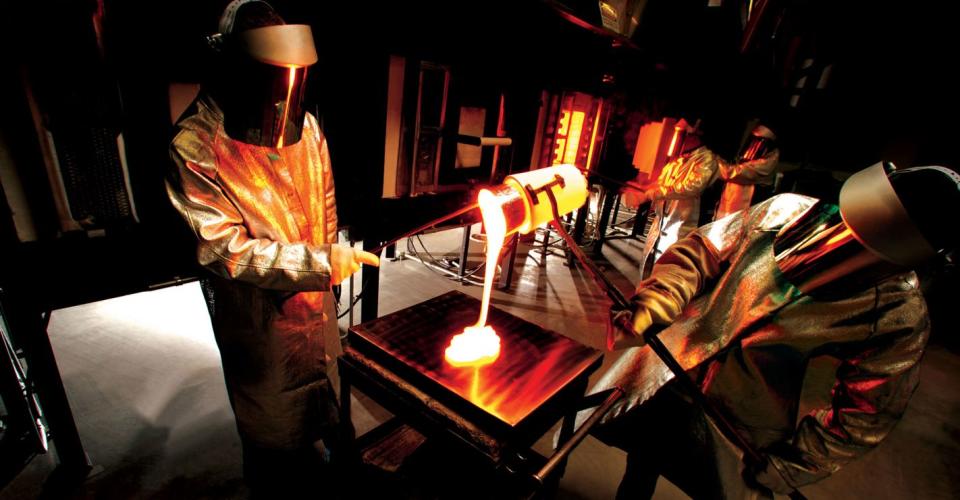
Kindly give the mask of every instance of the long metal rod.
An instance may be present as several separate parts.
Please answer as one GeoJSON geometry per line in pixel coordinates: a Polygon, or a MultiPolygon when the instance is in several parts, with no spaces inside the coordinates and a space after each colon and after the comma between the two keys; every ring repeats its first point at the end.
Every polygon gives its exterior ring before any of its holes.
{"type": "Polygon", "coordinates": [[[355,277],[356,273],[350,274],[349,283],[348,303],[349,311],[349,316],[348,323],[350,327],[354,326],[354,302],[353,304],[355,281],[355,277]]]}
{"type": "Polygon", "coordinates": [[[729,438],[735,441],[750,459],[758,462],[762,460],[762,456],[753,448],[752,444],[747,441],[736,431],[731,423],[726,418],[705,396],[693,380],[672,355],[668,348],[662,342],[657,335],[659,328],[650,328],[643,335],[644,339],[651,348],[671,370],[678,381],[690,394],[696,401],[717,423],[729,438]]]}
{"type": "Polygon", "coordinates": [[[605,414],[609,411],[612,406],[624,396],[624,391],[618,387],[612,390],[610,394],[600,406],[583,423],[574,433],[569,440],[563,443],[533,477],[536,482],[542,485],[546,479],[571,453],[587,436],[593,428],[605,414]]]}
{"type": "MultiPolygon", "coordinates": [[[[623,309],[628,307],[629,303],[623,294],[582,250],[573,238],[564,230],[560,221],[560,215],[558,209],[558,204],[555,195],[551,187],[543,190],[550,203],[553,214],[553,218],[550,222],[567,244],[568,248],[574,255],[585,267],[590,275],[598,285],[619,308],[623,309]]],[[[558,175],[558,183],[560,179],[558,175]]]]}
{"type": "MultiPolygon", "coordinates": [[[[657,335],[658,332],[648,329],[644,334],[644,338],[651,348],[673,373],[678,381],[700,406],[717,424],[723,433],[733,440],[754,463],[764,463],[766,459],[744,438],[737,432],[735,428],[717,408],[707,399],[699,388],[673,356],[657,335]]],[[[565,239],[578,259],[590,272],[615,304],[624,309],[629,308],[629,304],[622,294],[583,252],[579,247],[572,243],[572,238],[553,220],[554,226],[565,239]]],[[[795,490],[789,495],[796,500],[804,498],[799,491],[795,490]]]]}
{"type": "MultiPolygon", "coordinates": [[[[682,385],[684,389],[709,416],[717,425],[721,432],[735,443],[753,463],[758,464],[766,463],[766,458],[754,448],[752,444],[741,435],[732,424],[703,393],[699,387],[677,361],[669,350],[663,343],[658,336],[660,329],[650,328],[642,334],[646,342],[651,348],[673,373],[678,382],[682,385]]],[[[800,500],[806,498],[795,488],[789,495],[793,500],[800,500]]]]}
{"type": "MultiPolygon", "coordinates": [[[[478,203],[473,203],[452,213],[433,220],[386,242],[370,251],[373,253],[378,254],[386,247],[397,242],[402,239],[419,233],[437,225],[467,213],[479,207],[478,203]]],[[[643,191],[640,187],[635,184],[618,180],[601,174],[577,167],[580,170],[585,174],[599,177],[632,190],[643,191]]]]}
{"type": "Polygon", "coordinates": [[[475,209],[479,206],[476,202],[452,213],[433,220],[384,243],[370,251],[371,253],[378,254],[386,247],[397,242],[402,239],[419,233],[437,225],[467,213],[475,209]]]}
{"type": "Polygon", "coordinates": [[[629,307],[629,302],[623,294],[616,286],[597,266],[595,262],[586,255],[573,239],[562,227],[558,221],[555,219],[550,223],[567,244],[569,250],[574,254],[577,259],[588,271],[591,276],[600,287],[614,303],[618,307],[622,309],[629,307]]]}
{"type": "Polygon", "coordinates": [[[469,247],[471,230],[470,226],[465,226],[463,229],[463,234],[459,258],[459,265],[457,270],[457,274],[460,279],[462,279],[466,273],[467,260],[469,255],[469,247]]]}
{"type": "Polygon", "coordinates": [[[579,170],[586,176],[595,176],[607,181],[635,191],[643,192],[645,190],[639,185],[628,181],[624,181],[595,172],[591,170],[579,167],[575,167],[579,170]]]}

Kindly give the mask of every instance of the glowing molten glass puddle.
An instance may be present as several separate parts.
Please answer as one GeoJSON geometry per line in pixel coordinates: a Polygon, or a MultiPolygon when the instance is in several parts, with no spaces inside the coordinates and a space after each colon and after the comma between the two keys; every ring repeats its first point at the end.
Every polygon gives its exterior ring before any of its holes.
{"type": "Polygon", "coordinates": [[[451,365],[457,367],[478,367],[491,363],[497,359],[500,353],[500,338],[492,328],[486,324],[492,285],[498,260],[506,234],[506,222],[500,201],[489,190],[481,190],[478,199],[487,236],[486,260],[482,300],[479,318],[477,324],[465,328],[464,332],[454,336],[445,351],[445,359],[451,365]]]}

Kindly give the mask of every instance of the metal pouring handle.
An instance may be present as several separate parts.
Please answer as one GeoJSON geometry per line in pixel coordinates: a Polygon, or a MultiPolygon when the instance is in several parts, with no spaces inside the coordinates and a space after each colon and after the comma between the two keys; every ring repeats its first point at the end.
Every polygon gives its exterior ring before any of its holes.
{"type": "Polygon", "coordinates": [[[552,189],[546,189],[545,192],[550,202],[554,217],[550,222],[554,228],[566,243],[569,250],[573,252],[578,261],[586,268],[591,276],[600,287],[614,303],[617,306],[621,308],[629,308],[629,302],[623,294],[613,283],[582,250],[576,242],[563,228],[560,222],[560,216],[556,199],[552,189]]]}
{"type": "Polygon", "coordinates": [[[623,294],[607,276],[601,271],[593,260],[588,257],[573,239],[562,227],[558,220],[554,219],[551,224],[557,232],[564,240],[567,244],[568,248],[585,268],[599,286],[614,303],[618,308],[630,308],[630,303],[623,294]]]}
{"type": "Polygon", "coordinates": [[[630,181],[623,181],[588,169],[574,166],[586,176],[591,176],[599,178],[603,180],[620,186],[629,190],[640,192],[644,192],[643,187],[630,181]]]}
{"type": "Polygon", "coordinates": [[[412,236],[439,224],[460,216],[475,209],[479,206],[476,202],[449,214],[433,220],[386,242],[371,250],[369,253],[378,254],[387,247],[395,243],[404,238],[412,236]]]}

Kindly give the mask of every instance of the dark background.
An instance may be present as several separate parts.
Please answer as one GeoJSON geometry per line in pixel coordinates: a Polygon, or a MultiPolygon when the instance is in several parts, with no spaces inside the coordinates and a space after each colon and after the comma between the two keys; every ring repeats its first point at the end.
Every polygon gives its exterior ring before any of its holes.
{"type": "MultiPolygon", "coordinates": [[[[458,2],[273,2],[288,22],[306,22],[313,26],[321,61],[310,70],[309,105],[316,109],[329,141],[337,185],[340,220],[358,238],[388,239],[411,221],[441,215],[430,196],[399,206],[380,201],[387,61],[390,54],[447,64],[468,87],[501,89],[513,107],[507,118],[518,146],[511,150],[513,169],[527,168],[540,91],[574,90],[604,97],[616,95],[619,105],[648,119],[682,115],[702,117],[708,145],[729,158],[736,152],[747,119],[760,116],[778,132],[790,189],[827,198],[834,196],[842,173],[858,170],[883,159],[904,166],[934,164],[958,167],[952,134],[958,101],[950,66],[956,55],[956,38],[943,2],[773,1],[776,12],[749,51],[740,49],[743,32],[737,3],[709,9],[702,0],[650,0],[643,9],[639,28],[629,37],[602,32],[595,2],[492,1],[458,2]],[[829,65],[831,76],[822,90],[810,84],[829,65]],[[559,13],[575,16],[593,28],[580,26],[559,13]],[[809,84],[796,87],[805,74],[809,84]]],[[[28,193],[31,210],[42,232],[39,242],[18,243],[8,216],[0,217],[4,259],[25,265],[7,265],[0,275],[0,286],[28,289],[47,309],[120,294],[195,273],[191,237],[167,204],[163,187],[171,135],[167,93],[169,82],[202,82],[213,58],[202,37],[213,32],[224,1],[38,1],[5,4],[0,127],[28,193]],[[123,133],[140,224],[109,228],[105,237],[59,233],[25,93],[28,88],[50,120],[115,124],[123,133]],[[90,17],[99,11],[103,22],[101,53],[90,17]]]]}

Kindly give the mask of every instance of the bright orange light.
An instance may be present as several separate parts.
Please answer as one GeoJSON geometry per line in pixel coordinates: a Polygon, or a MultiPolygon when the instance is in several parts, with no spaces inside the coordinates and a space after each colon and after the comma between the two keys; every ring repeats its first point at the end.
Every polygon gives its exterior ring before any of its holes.
{"type": "Polygon", "coordinates": [[[283,117],[281,123],[281,127],[280,134],[277,145],[277,148],[282,148],[284,145],[284,139],[285,129],[288,117],[290,103],[296,78],[296,67],[288,67],[289,74],[288,81],[288,89],[283,111],[283,117]]]}
{"type": "Polygon", "coordinates": [[[472,379],[470,395],[472,401],[478,401],[480,398],[480,378],[479,367],[475,367],[473,371],[473,375],[472,379]]]}
{"type": "Polygon", "coordinates": [[[580,136],[582,132],[583,124],[585,117],[585,112],[578,111],[573,113],[569,131],[567,135],[566,148],[563,159],[563,163],[570,164],[575,164],[579,148],[580,136]]]}
{"type": "Polygon", "coordinates": [[[506,235],[506,221],[500,201],[490,190],[482,189],[478,195],[478,200],[487,237],[486,262],[484,280],[484,287],[480,315],[477,325],[479,327],[486,326],[487,314],[491,292],[491,287],[495,274],[499,255],[503,245],[503,241],[506,235]]]}
{"type": "Polygon", "coordinates": [[[480,315],[476,325],[465,328],[464,332],[453,337],[444,354],[446,361],[453,366],[459,367],[468,366],[480,366],[491,363],[498,358],[500,350],[500,340],[495,331],[486,324],[492,286],[500,253],[506,234],[506,219],[500,202],[492,192],[484,189],[479,192],[478,199],[487,236],[486,263],[480,315]]]}
{"type": "Polygon", "coordinates": [[[554,160],[551,166],[559,165],[562,164],[562,158],[565,148],[566,142],[566,138],[556,138],[556,147],[555,151],[554,160]]]}

